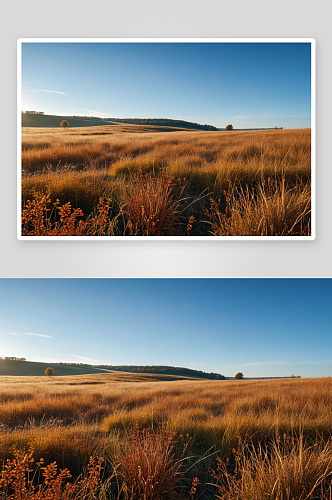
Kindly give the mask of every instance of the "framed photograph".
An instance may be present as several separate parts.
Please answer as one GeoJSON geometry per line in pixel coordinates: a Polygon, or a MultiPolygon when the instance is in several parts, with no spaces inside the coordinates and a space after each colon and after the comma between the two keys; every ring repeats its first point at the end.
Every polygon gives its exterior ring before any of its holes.
{"type": "Polygon", "coordinates": [[[331,499],[332,317],[329,306],[332,300],[332,279],[298,278],[211,279],[49,278],[0,279],[0,414],[1,500],[29,499],[90,500],[207,500],[260,499],[327,500],[331,499]]]}
{"type": "Polygon", "coordinates": [[[316,235],[315,192],[315,39],[152,39],[59,39],[18,39],[17,120],[18,152],[17,235],[19,240],[57,239],[136,240],[140,239],[213,240],[227,239],[250,240],[314,240],[316,235]]]}

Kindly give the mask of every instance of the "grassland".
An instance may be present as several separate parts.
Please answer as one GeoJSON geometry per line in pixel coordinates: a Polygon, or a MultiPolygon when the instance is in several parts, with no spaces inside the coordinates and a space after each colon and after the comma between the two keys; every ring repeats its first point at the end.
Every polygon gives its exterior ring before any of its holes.
{"type": "Polygon", "coordinates": [[[311,129],[295,130],[244,131],[193,131],[140,125],[112,125],[66,129],[23,127],[22,132],[22,236],[276,236],[309,236],[311,232],[311,129]]]}
{"type": "Polygon", "coordinates": [[[45,498],[80,498],[160,500],[189,499],[259,500],[267,498],[277,500],[331,499],[332,455],[331,431],[332,379],[305,379],[218,381],[192,379],[166,380],[161,376],[121,373],[63,377],[0,377],[0,455],[2,461],[9,460],[0,480],[1,498],[36,498],[37,473],[41,466],[27,461],[43,458],[44,474],[51,474],[50,467],[55,461],[60,468],[70,470],[74,478],[64,477],[57,482],[55,471],[49,482],[40,482],[45,498]],[[25,488],[31,492],[25,496],[9,496],[15,489],[14,481],[21,470],[21,485],[28,466],[35,472],[35,479],[25,488]],[[65,495],[64,487],[75,479],[80,481],[75,491],[70,489],[65,495]]]}

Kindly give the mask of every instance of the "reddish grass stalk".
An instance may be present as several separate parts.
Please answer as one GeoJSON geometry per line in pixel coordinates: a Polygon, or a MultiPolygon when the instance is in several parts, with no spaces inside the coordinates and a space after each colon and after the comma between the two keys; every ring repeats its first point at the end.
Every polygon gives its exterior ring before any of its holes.
{"type": "Polygon", "coordinates": [[[33,454],[26,454],[22,459],[8,460],[2,467],[0,483],[0,488],[1,500],[71,500],[83,498],[88,498],[90,493],[93,494],[100,482],[100,478],[102,466],[102,458],[97,461],[92,456],[87,467],[88,475],[84,478],[74,483],[68,481],[72,476],[68,469],[63,469],[58,472],[56,461],[44,467],[42,466],[45,460],[41,459],[34,467],[34,461],[33,454]],[[39,477],[42,470],[42,479],[39,477]]]}
{"type": "Polygon", "coordinates": [[[96,210],[96,214],[84,221],[77,218],[85,216],[80,208],[72,209],[70,201],[59,207],[59,200],[53,203],[53,208],[48,208],[51,203],[50,194],[44,196],[39,200],[28,200],[24,206],[22,212],[22,236],[77,236],[104,235],[105,228],[109,221],[109,212],[111,209],[111,199],[106,200],[100,199],[96,210]]]}
{"type": "Polygon", "coordinates": [[[158,176],[154,177],[149,173],[144,174],[140,171],[135,178],[133,190],[128,192],[126,205],[124,209],[124,214],[126,219],[126,227],[130,235],[158,236],[163,235],[168,235],[174,233],[174,226],[180,213],[179,207],[181,202],[181,199],[174,199],[174,178],[167,175],[163,172],[158,176]]]}
{"type": "Polygon", "coordinates": [[[160,500],[172,494],[182,475],[181,468],[183,463],[183,459],[175,459],[174,454],[174,447],[176,442],[174,433],[161,429],[154,434],[147,429],[140,430],[137,426],[131,437],[129,448],[120,455],[120,465],[118,470],[120,475],[123,479],[122,490],[126,500],[160,500]]]}

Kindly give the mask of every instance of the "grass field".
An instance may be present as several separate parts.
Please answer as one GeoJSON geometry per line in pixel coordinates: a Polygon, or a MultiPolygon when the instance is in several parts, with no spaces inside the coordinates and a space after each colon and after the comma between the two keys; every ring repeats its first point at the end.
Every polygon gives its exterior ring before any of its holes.
{"type": "Polygon", "coordinates": [[[62,129],[27,127],[22,128],[22,236],[267,236],[310,236],[311,229],[311,129],[252,131],[193,131],[140,125],[111,125],[62,129]]]}
{"type": "Polygon", "coordinates": [[[239,499],[244,500],[273,499],[278,500],[331,499],[332,455],[331,430],[332,378],[306,379],[215,381],[194,379],[166,380],[161,376],[121,373],[62,377],[0,377],[0,453],[2,461],[9,460],[3,470],[0,485],[1,498],[82,498],[159,500],[164,499],[239,499]],[[69,469],[74,478],[67,478],[53,468],[55,460],[60,469],[69,469]],[[42,465],[45,482],[38,480],[44,496],[38,497],[36,486],[42,465]],[[29,486],[27,480],[28,467],[36,476],[29,486]],[[29,494],[20,497],[18,491],[24,484],[29,494]],[[75,479],[80,482],[70,487],[75,479]],[[36,465],[42,457],[44,463],[36,465]],[[64,484],[69,484],[66,494],[64,484]],[[9,497],[10,491],[17,496],[9,497]]]}

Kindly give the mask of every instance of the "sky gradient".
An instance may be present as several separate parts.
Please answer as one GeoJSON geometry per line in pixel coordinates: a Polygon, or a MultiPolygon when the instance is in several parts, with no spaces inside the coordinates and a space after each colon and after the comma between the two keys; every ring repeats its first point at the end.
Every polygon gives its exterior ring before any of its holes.
{"type": "Polygon", "coordinates": [[[121,365],[165,365],[191,368],[231,376],[240,371],[247,377],[300,375],[304,377],[332,376],[332,317],[330,308],[332,296],[332,279],[0,279],[0,356],[26,357],[28,361],[63,362],[121,365]]]}
{"type": "Polygon", "coordinates": [[[42,111],[46,114],[61,115],[81,115],[120,118],[163,118],[180,119],[223,128],[230,123],[235,128],[268,128],[276,126],[286,128],[307,128],[311,126],[311,45],[307,43],[59,43],[22,43],[22,110],[42,111]]]}

